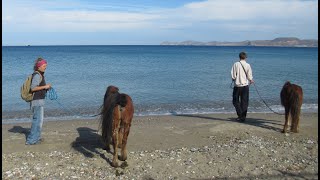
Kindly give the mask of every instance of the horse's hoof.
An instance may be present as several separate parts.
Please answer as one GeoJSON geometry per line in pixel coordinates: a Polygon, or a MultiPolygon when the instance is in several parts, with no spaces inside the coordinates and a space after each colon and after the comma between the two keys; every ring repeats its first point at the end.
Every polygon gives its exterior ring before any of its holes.
{"type": "Polygon", "coordinates": [[[128,164],[125,160],[121,165],[120,167],[123,169],[129,166],[128,165],[128,164]]]}
{"type": "Polygon", "coordinates": [[[119,164],[116,162],[112,162],[111,165],[113,167],[119,167],[119,164]]]}
{"type": "Polygon", "coordinates": [[[127,159],[127,157],[122,156],[118,156],[118,159],[122,161],[128,160],[127,159]]]}
{"type": "Polygon", "coordinates": [[[283,133],[286,133],[286,131],[284,130],[280,131],[283,133]]]}

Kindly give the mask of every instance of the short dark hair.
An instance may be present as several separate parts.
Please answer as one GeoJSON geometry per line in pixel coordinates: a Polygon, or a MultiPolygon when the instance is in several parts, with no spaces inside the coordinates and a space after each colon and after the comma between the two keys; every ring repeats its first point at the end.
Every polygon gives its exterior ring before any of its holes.
{"type": "Polygon", "coordinates": [[[240,54],[239,52],[239,58],[242,59],[246,59],[247,58],[247,54],[245,52],[241,52],[240,54]]]}

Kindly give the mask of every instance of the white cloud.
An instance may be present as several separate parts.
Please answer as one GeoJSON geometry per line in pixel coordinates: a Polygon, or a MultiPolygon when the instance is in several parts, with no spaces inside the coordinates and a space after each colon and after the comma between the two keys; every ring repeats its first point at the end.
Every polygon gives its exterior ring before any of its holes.
{"type": "Polygon", "coordinates": [[[282,28],[281,27],[288,29],[287,25],[294,29],[302,29],[302,26],[311,26],[303,28],[317,28],[318,12],[318,1],[278,0],[261,1],[259,0],[234,0],[230,1],[222,0],[211,0],[200,2],[189,3],[177,8],[160,9],[141,5],[126,5],[127,11],[122,8],[113,4],[104,4],[98,9],[99,6],[95,4],[89,6],[76,1],[42,1],[34,3],[33,1],[5,0],[3,4],[3,16],[2,20],[4,32],[83,32],[126,31],[144,29],[148,29],[151,31],[156,31],[160,29],[173,29],[187,30],[190,28],[209,28],[214,29],[218,26],[221,28],[240,30],[249,30],[253,28],[259,28],[263,31],[282,28]],[[130,11],[131,7],[135,11],[130,11]],[[104,8],[109,10],[102,10],[104,8]],[[274,28],[271,26],[278,26],[274,28]]]}
{"type": "Polygon", "coordinates": [[[208,0],[208,1],[192,3],[186,5],[182,7],[177,9],[174,16],[191,20],[199,21],[214,20],[222,21],[231,20],[253,20],[262,18],[263,19],[289,19],[293,17],[298,18],[312,17],[317,18],[318,2],[316,1],[300,1],[294,0],[290,1],[272,0],[267,1],[239,0],[234,0],[230,1],[220,0],[208,0]]]}

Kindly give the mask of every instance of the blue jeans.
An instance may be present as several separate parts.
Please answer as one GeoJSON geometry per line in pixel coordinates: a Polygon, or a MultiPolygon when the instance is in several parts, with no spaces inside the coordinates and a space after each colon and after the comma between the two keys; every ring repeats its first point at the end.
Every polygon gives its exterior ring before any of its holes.
{"type": "Polygon", "coordinates": [[[42,126],[44,117],[44,107],[42,106],[34,106],[33,109],[33,118],[32,123],[31,130],[27,138],[26,143],[27,145],[32,144],[37,144],[41,137],[42,126]]]}

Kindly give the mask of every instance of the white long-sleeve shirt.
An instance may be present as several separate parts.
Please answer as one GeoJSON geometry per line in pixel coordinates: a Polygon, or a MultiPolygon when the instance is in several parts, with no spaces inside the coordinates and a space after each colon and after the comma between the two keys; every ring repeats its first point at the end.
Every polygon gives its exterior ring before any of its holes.
{"type": "Polygon", "coordinates": [[[236,88],[237,87],[241,87],[249,85],[249,80],[253,80],[252,71],[250,64],[249,64],[244,60],[239,61],[233,64],[231,71],[231,78],[234,80],[236,88]],[[244,71],[245,68],[246,74],[244,71]],[[247,72],[248,78],[246,75],[247,72]],[[243,68],[241,67],[243,66],[243,68]],[[242,63],[242,66],[241,65],[242,63]]]}

